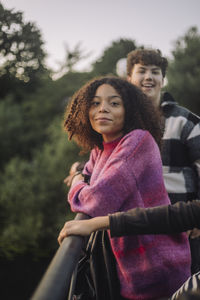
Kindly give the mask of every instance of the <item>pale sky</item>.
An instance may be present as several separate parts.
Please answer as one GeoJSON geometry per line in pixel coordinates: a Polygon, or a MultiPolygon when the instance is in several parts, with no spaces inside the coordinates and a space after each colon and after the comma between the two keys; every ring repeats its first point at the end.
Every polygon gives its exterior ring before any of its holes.
{"type": "Polygon", "coordinates": [[[72,50],[78,42],[82,42],[82,48],[87,52],[92,52],[91,56],[77,66],[80,70],[87,69],[89,64],[101,55],[106,47],[110,46],[112,41],[122,38],[132,39],[136,41],[136,44],[160,49],[164,55],[169,57],[173,48],[173,43],[178,37],[183,36],[188,29],[192,26],[197,26],[200,32],[200,0],[123,0],[0,0],[5,8],[13,8],[17,11],[19,10],[23,12],[25,21],[30,21],[35,23],[42,33],[42,38],[45,43],[45,49],[48,54],[47,65],[55,70],[58,66],[57,61],[63,62],[65,55],[65,42],[72,50]]]}

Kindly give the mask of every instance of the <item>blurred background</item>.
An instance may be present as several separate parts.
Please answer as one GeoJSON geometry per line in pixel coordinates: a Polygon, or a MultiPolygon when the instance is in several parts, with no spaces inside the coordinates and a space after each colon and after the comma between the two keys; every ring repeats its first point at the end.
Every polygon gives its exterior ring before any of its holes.
{"type": "MultiPolygon", "coordinates": [[[[5,0],[0,2],[0,173],[0,258],[1,278],[0,299],[28,299],[32,293],[58,247],[57,236],[65,221],[73,218],[66,200],[68,191],[63,181],[72,163],[77,160],[81,161],[88,158],[79,155],[80,150],[73,142],[69,142],[63,128],[63,118],[66,105],[73,93],[94,76],[110,74],[116,75],[116,65],[119,60],[126,57],[127,53],[139,47],[148,47],[159,48],[169,60],[169,66],[165,89],[172,93],[179,103],[200,116],[200,0],[154,0],[150,1],[120,0],[104,0],[100,1],[90,0],[57,1],[49,0],[5,0]]],[[[120,69],[124,65],[118,64],[120,69]]]]}

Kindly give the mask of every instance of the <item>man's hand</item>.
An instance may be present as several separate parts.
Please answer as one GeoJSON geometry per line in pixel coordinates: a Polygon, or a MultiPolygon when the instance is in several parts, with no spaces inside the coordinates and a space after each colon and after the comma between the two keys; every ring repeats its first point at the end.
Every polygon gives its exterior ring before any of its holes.
{"type": "Polygon", "coordinates": [[[200,237],[200,229],[196,228],[193,229],[188,231],[187,232],[188,237],[191,237],[189,238],[194,239],[200,237]]]}

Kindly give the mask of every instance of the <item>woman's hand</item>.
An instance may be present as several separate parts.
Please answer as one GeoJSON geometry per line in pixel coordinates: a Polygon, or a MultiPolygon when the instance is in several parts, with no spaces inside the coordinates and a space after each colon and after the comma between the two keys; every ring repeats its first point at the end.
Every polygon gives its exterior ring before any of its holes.
{"type": "Polygon", "coordinates": [[[103,216],[105,217],[97,217],[87,220],[75,220],[69,221],[64,224],[64,226],[60,232],[59,236],[58,237],[58,243],[61,244],[64,238],[71,235],[77,235],[86,236],[90,235],[93,231],[104,229],[108,229],[109,227],[109,217],[107,216],[103,216]]]}
{"type": "Polygon", "coordinates": [[[78,173],[76,173],[73,177],[71,181],[71,186],[72,186],[76,183],[80,181],[83,181],[84,180],[84,176],[83,178],[82,174],[78,173]]]}
{"type": "MultiPolygon", "coordinates": [[[[71,186],[73,180],[78,170],[77,169],[80,164],[80,162],[76,162],[74,163],[73,163],[69,172],[69,175],[64,179],[64,183],[68,186],[71,186]]],[[[83,177],[80,177],[82,175],[78,174],[81,175],[78,177],[82,179],[78,179],[81,180],[82,180],[83,177]]]]}
{"type": "Polygon", "coordinates": [[[60,233],[58,237],[58,243],[61,244],[64,238],[71,235],[77,235],[86,236],[91,234],[93,230],[90,223],[91,220],[74,220],[66,222],[60,233]]]}

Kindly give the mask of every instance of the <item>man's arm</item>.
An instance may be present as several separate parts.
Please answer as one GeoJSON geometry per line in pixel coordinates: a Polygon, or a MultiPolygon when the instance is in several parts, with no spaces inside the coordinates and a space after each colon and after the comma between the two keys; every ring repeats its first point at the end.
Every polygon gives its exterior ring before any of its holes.
{"type": "Polygon", "coordinates": [[[198,200],[186,203],[184,202],[179,202],[173,205],[165,206],[161,206],[150,208],[145,209],[141,208],[136,208],[127,212],[122,212],[114,214],[109,216],[110,224],[111,236],[118,236],[136,234],[172,234],[189,230],[195,227],[200,228],[200,201],[198,200]]]}

